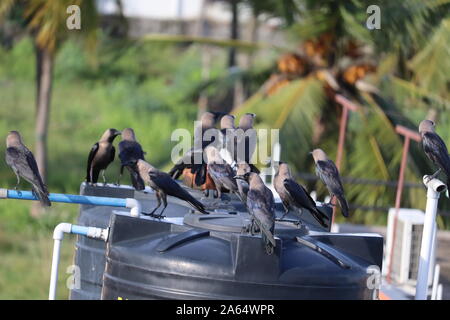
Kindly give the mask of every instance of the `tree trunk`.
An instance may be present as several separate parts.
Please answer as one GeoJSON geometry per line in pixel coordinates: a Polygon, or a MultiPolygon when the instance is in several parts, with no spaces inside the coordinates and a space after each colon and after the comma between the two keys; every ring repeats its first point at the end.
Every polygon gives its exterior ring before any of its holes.
{"type": "MultiPolygon", "coordinates": [[[[231,0],[232,21],[231,22],[230,29],[231,27],[230,33],[230,37],[232,40],[236,40],[239,38],[238,29],[238,0],[231,0]]],[[[229,68],[236,66],[236,48],[232,46],[229,50],[228,65],[229,68]]]]}
{"type": "MultiPolygon", "coordinates": [[[[238,0],[231,0],[232,21],[230,27],[230,37],[233,41],[239,39],[239,28],[238,13],[239,15],[238,8],[238,0]]],[[[238,106],[243,103],[244,98],[243,85],[241,79],[238,78],[234,84],[232,95],[232,110],[238,106]]],[[[229,50],[228,62],[229,72],[232,70],[238,66],[237,57],[237,51],[235,47],[231,47],[229,50]]]]}
{"type": "MultiPolygon", "coordinates": [[[[36,80],[37,94],[36,96],[35,133],[36,142],[34,155],[42,178],[45,184],[47,178],[47,138],[49,117],[51,97],[53,71],[54,57],[52,53],[45,49],[42,49],[36,46],[36,80]]],[[[33,205],[31,212],[33,216],[39,215],[40,209],[39,201],[34,203],[37,205],[33,205]]]]}
{"type": "MultiPolygon", "coordinates": [[[[201,45],[201,76],[203,81],[208,80],[210,76],[210,72],[211,54],[210,49],[208,45],[201,45]]],[[[200,14],[199,24],[197,33],[198,33],[200,37],[205,37],[209,36],[209,25],[207,17],[207,12],[209,3],[208,0],[204,0],[202,3],[200,14]]],[[[206,90],[205,90],[200,93],[198,101],[198,107],[197,118],[200,119],[201,115],[206,111],[208,107],[208,96],[206,90]]]]}

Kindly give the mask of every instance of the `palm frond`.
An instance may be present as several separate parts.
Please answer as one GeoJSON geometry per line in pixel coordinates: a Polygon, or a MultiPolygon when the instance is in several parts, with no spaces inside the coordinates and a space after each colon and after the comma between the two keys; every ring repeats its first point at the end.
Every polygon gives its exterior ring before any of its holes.
{"type": "Polygon", "coordinates": [[[10,11],[15,3],[16,3],[16,0],[2,0],[0,3],[0,23],[10,11]]]}
{"type": "Polygon", "coordinates": [[[442,20],[442,21],[425,47],[417,53],[409,63],[409,67],[413,70],[415,74],[414,81],[420,85],[420,87],[438,94],[448,94],[448,88],[450,68],[450,18],[442,20]]]}

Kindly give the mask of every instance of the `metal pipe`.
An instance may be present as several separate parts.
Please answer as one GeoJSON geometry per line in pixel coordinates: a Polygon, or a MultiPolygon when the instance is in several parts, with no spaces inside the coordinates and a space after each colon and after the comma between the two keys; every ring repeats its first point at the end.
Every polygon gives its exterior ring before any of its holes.
{"type": "MultiPolygon", "coordinates": [[[[345,140],[346,129],[348,120],[348,110],[354,111],[358,111],[358,106],[343,96],[338,94],[335,97],[335,101],[341,105],[343,109],[340,121],[339,135],[338,140],[338,145],[336,159],[336,166],[338,170],[340,170],[345,140]]],[[[333,210],[331,222],[332,226],[334,224],[336,208],[336,199],[337,198],[333,197],[331,202],[333,205],[333,210]]]]}
{"type": "Polygon", "coordinates": [[[410,140],[406,135],[405,140],[403,147],[401,163],[398,183],[396,195],[395,205],[395,209],[393,227],[393,234],[391,242],[392,242],[391,246],[388,269],[387,278],[388,283],[392,282],[391,276],[393,261],[394,250],[394,246],[396,235],[397,224],[398,218],[398,212],[400,207],[403,188],[404,178],[404,172],[406,167],[407,161],[407,157],[409,148],[410,140]]]}
{"type": "Polygon", "coordinates": [[[404,174],[407,162],[408,151],[409,149],[410,141],[409,137],[405,137],[405,142],[403,147],[401,163],[400,169],[399,180],[397,188],[395,206],[395,208],[396,216],[400,207],[403,188],[404,178],[404,174]]]}
{"type": "Polygon", "coordinates": [[[343,109],[340,122],[339,136],[338,141],[338,146],[336,158],[336,166],[339,170],[341,165],[341,164],[344,145],[345,139],[345,135],[347,123],[348,115],[348,108],[344,106],[343,109]]]}
{"type": "Polygon", "coordinates": [[[403,148],[398,182],[396,195],[395,206],[395,211],[394,215],[392,243],[390,252],[389,257],[389,261],[387,277],[387,282],[391,283],[392,262],[395,248],[394,245],[396,237],[396,233],[398,216],[398,212],[400,208],[403,189],[404,181],[404,176],[407,163],[407,159],[410,143],[410,138],[420,143],[421,138],[418,133],[400,125],[397,125],[395,129],[397,133],[402,134],[405,138],[403,148]]]}
{"type": "Polygon", "coordinates": [[[428,293],[428,281],[431,262],[433,244],[434,240],[433,238],[436,221],[436,214],[440,193],[444,192],[447,188],[443,182],[437,179],[428,180],[430,176],[426,175],[422,178],[424,183],[427,188],[427,200],[424,224],[421,246],[416,292],[415,299],[418,300],[426,300],[428,293]]]}
{"type": "Polygon", "coordinates": [[[109,234],[108,229],[105,229],[93,227],[89,227],[74,225],[67,223],[61,223],[56,226],[53,234],[54,244],[52,260],[51,274],[49,292],[49,300],[55,300],[56,296],[58,275],[59,264],[60,250],[62,241],[65,233],[72,234],[76,234],[86,236],[90,238],[102,240],[106,242],[109,234]]]}

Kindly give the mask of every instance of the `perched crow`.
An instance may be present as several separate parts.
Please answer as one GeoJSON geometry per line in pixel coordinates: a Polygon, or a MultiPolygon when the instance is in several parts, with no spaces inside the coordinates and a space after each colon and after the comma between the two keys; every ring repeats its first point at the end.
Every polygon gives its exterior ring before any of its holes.
{"type": "Polygon", "coordinates": [[[223,147],[223,157],[226,162],[231,165],[236,161],[237,143],[236,129],[234,123],[235,119],[235,115],[227,115],[222,116],[220,123],[221,140],[221,147],[223,147]]]}
{"type": "Polygon", "coordinates": [[[235,174],[233,170],[229,164],[225,162],[222,158],[218,149],[211,145],[205,148],[205,150],[207,161],[207,171],[210,176],[214,182],[219,200],[221,198],[222,188],[224,188],[230,192],[239,195],[238,187],[234,178],[235,174]]]}
{"type": "Polygon", "coordinates": [[[114,161],[115,153],[115,147],[113,146],[113,142],[116,136],[120,135],[122,133],[120,131],[111,128],[106,130],[98,142],[93,145],[89,154],[87,164],[87,170],[86,181],[89,183],[97,184],[99,174],[101,170],[104,184],[106,185],[105,171],[111,162],[112,163],[114,161]]]}
{"type": "Polygon", "coordinates": [[[235,155],[235,159],[236,163],[244,162],[249,164],[252,172],[259,173],[259,170],[250,162],[255,151],[257,143],[257,132],[253,127],[256,114],[252,113],[247,113],[240,117],[239,125],[236,131],[237,138],[235,155]]]}
{"type": "MultiPolygon", "coordinates": [[[[285,214],[289,212],[291,208],[303,210],[303,209],[307,209],[316,220],[324,227],[328,227],[326,220],[329,220],[328,216],[319,211],[314,200],[310,196],[303,186],[299,184],[293,179],[287,163],[281,162],[280,161],[278,171],[274,178],[274,186],[282,201],[284,207],[286,211],[285,214]]],[[[295,215],[301,216],[302,212],[295,210],[295,215]]]]}
{"type": "Polygon", "coordinates": [[[164,206],[158,217],[162,217],[163,213],[167,206],[167,195],[175,197],[185,201],[202,213],[205,214],[210,214],[205,209],[203,204],[197,200],[180,186],[169,174],[158,170],[144,160],[138,160],[136,166],[140,175],[147,184],[155,191],[158,204],[150,213],[146,213],[146,215],[153,215],[156,210],[161,206],[161,199],[164,206]]]}
{"type": "Polygon", "coordinates": [[[419,133],[421,134],[422,140],[423,149],[426,155],[433,163],[439,167],[439,170],[435,173],[429,178],[430,180],[436,177],[442,170],[445,174],[447,178],[446,184],[450,187],[450,159],[447,148],[444,142],[435,132],[435,125],[433,121],[427,120],[423,120],[419,125],[419,133]]]}
{"type": "MultiPolygon", "coordinates": [[[[236,182],[238,187],[238,191],[240,195],[240,198],[245,205],[247,200],[247,195],[249,188],[248,182],[242,179],[236,179],[236,182]]],[[[236,171],[237,176],[243,176],[247,173],[251,172],[251,168],[250,167],[247,163],[243,162],[237,164],[237,173],[236,171]]]]}
{"type": "Polygon", "coordinates": [[[219,137],[219,132],[214,132],[214,127],[217,120],[221,113],[215,112],[205,112],[200,118],[201,125],[195,129],[194,140],[194,145],[174,166],[169,172],[169,175],[176,179],[182,174],[186,168],[190,168],[191,173],[194,177],[195,186],[201,187],[206,181],[207,177],[206,168],[206,164],[204,160],[203,153],[204,148],[210,144],[216,142],[215,136],[219,137]],[[211,137],[206,138],[206,135],[211,135],[211,137]]]}
{"type": "Polygon", "coordinates": [[[316,149],[311,152],[315,162],[316,166],[316,173],[322,181],[326,186],[332,198],[335,195],[339,202],[341,209],[342,213],[345,217],[349,217],[349,211],[348,204],[345,198],[344,191],[338,170],[334,163],[328,159],[326,153],[320,149],[316,149]]]}
{"type": "Polygon", "coordinates": [[[273,195],[271,190],[265,186],[259,175],[253,172],[243,174],[243,176],[236,176],[236,179],[243,179],[247,181],[249,185],[249,190],[247,194],[247,207],[252,217],[252,224],[251,228],[252,234],[255,229],[255,222],[261,232],[262,240],[267,254],[272,254],[276,243],[274,238],[275,216],[275,204],[273,195]]]}
{"type": "Polygon", "coordinates": [[[139,175],[139,173],[136,167],[137,160],[144,160],[144,152],[142,149],[141,145],[137,142],[134,131],[130,128],[127,128],[122,131],[122,141],[118,144],[119,150],[119,158],[121,162],[120,175],[119,180],[116,184],[120,184],[120,179],[123,173],[124,166],[126,167],[130,173],[131,180],[133,187],[137,190],[145,190],[145,183],[139,175]]]}
{"type": "Polygon", "coordinates": [[[23,143],[19,132],[15,131],[10,131],[6,139],[6,148],[5,158],[6,162],[13,170],[17,178],[17,184],[15,188],[17,191],[20,181],[20,177],[22,177],[27,181],[32,184],[32,192],[39,200],[43,206],[51,206],[51,203],[48,198],[49,193],[40,175],[36,161],[32,153],[23,143]]]}

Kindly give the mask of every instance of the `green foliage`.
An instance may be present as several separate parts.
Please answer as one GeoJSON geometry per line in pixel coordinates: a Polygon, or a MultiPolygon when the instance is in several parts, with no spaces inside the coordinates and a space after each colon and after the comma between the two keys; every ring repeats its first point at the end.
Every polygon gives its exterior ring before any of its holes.
{"type": "MultiPolygon", "coordinates": [[[[149,162],[162,169],[167,169],[172,147],[176,143],[169,140],[173,129],[183,127],[192,131],[192,122],[197,116],[196,100],[191,99],[193,90],[201,84],[199,49],[193,48],[183,50],[170,45],[115,43],[100,46],[96,66],[91,64],[85,51],[73,41],[67,41],[57,54],[49,135],[49,165],[48,184],[51,192],[66,193],[78,193],[79,186],[85,177],[85,167],[89,150],[107,128],[114,127],[118,129],[133,127],[145,151],[149,162]],[[111,51],[112,45],[120,50],[111,51]]],[[[79,206],[54,203],[42,218],[36,220],[29,215],[30,201],[1,200],[0,208],[0,299],[46,299],[48,291],[52,245],[51,235],[53,228],[60,222],[75,222],[79,206]]],[[[33,150],[34,144],[34,134],[35,92],[33,48],[31,39],[25,38],[8,51],[0,48],[0,96],[2,100],[0,111],[0,130],[4,137],[9,130],[20,130],[25,143],[33,150]]],[[[67,298],[64,271],[73,257],[73,246],[68,240],[63,249],[59,298],[67,298]]],[[[2,188],[11,188],[16,184],[15,176],[2,159],[0,163],[0,178],[2,188]]],[[[105,172],[109,182],[115,182],[118,177],[119,167],[117,161],[105,172]]],[[[216,77],[223,69],[219,62],[212,65],[211,73],[216,77]]],[[[29,185],[22,180],[21,188],[29,190],[29,185]]],[[[0,139],[0,151],[5,149],[4,139],[0,139]]],[[[124,174],[123,183],[129,183],[128,176],[124,174]]]]}

